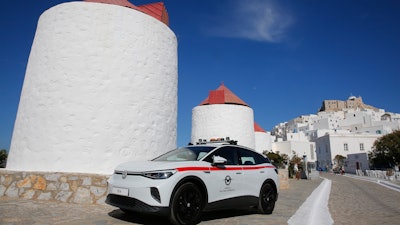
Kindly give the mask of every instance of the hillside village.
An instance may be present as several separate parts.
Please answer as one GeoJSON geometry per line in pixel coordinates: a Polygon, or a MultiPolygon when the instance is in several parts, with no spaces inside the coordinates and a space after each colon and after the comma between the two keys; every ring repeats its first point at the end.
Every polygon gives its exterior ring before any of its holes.
{"type": "Polygon", "coordinates": [[[375,140],[384,135],[400,129],[400,114],[390,112],[365,104],[361,97],[350,96],[347,100],[324,100],[317,114],[303,115],[286,122],[275,125],[269,133],[255,122],[252,108],[245,102],[237,96],[222,83],[216,90],[210,91],[209,96],[192,110],[192,126],[191,143],[218,138],[227,138],[236,140],[238,144],[252,148],[261,153],[274,153],[291,159],[296,156],[306,162],[308,168],[316,170],[329,170],[338,168],[343,162],[345,171],[356,174],[356,170],[363,171],[369,170],[368,154],[372,149],[375,140]],[[339,163],[336,157],[347,158],[339,163]]]}
{"type": "Polygon", "coordinates": [[[395,130],[400,129],[400,114],[396,113],[387,112],[383,109],[379,109],[364,103],[361,97],[350,96],[347,100],[343,101],[339,100],[324,100],[320,109],[317,114],[303,115],[286,122],[277,125],[270,131],[271,139],[271,150],[276,153],[281,154],[287,154],[290,158],[294,155],[306,158],[312,167],[319,170],[323,170],[335,168],[339,162],[334,161],[335,156],[340,155],[346,157],[345,164],[345,171],[354,173],[358,170],[369,170],[368,154],[372,149],[373,144],[376,139],[395,130]]]}

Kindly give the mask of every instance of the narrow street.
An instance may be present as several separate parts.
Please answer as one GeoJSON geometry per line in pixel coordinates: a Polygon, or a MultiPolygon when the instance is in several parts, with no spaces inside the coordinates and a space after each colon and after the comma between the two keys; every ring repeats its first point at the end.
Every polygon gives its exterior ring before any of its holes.
{"type": "Polygon", "coordinates": [[[321,176],[332,181],[331,192],[328,206],[335,225],[340,224],[392,224],[398,224],[400,220],[400,192],[392,190],[375,183],[351,178],[344,176],[325,173],[321,173],[321,176]]]}

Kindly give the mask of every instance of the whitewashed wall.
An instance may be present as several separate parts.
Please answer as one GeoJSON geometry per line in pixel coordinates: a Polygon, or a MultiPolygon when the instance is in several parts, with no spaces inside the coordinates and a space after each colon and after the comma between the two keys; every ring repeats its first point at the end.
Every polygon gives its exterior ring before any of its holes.
{"type": "Polygon", "coordinates": [[[348,154],[353,154],[366,153],[371,152],[374,141],[382,135],[366,134],[355,134],[332,134],[326,135],[321,137],[316,140],[316,151],[318,160],[322,166],[325,166],[325,163],[329,161],[333,163],[333,160],[336,155],[341,155],[347,157],[348,154]],[[363,144],[365,150],[360,150],[360,144],[363,144]],[[347,144],[348,150],[344,150],[344,144],[347,144]]]}
{"type": "Polygon", "coordinates": [[[255,149],[254,120],[253,110],[249,107],[240,105],[220,104],[208,105],[196,106],[192,111],[192,127],[191,142],[196,143],[200,139],[206,139],[222,137],[223,138],[228,137],[232,140],[237,140],[239,145],[246,146],[255,149]]]}
{"type": "Polygon", "coordinates": [[[264,153],[262,152],[266,150],[271,151],[272,149],[271,142],[272,142],[270,133],[264,132],[255,132],[255,150],[260,153],[264,153]]]}
{"type": "Polygon", "coordinates": [[[276,142],[272,143],[272,148],[274,152],[279,152],[279,154],[286,154],[291,158],[293,157],[292,156],[296,155],[301,158],[306,154],[308,162],[314,162],[317,160],[317,156],[315,150],[315,146],[314,142],[302,141],[283,141],[281,142],[276,142]]]}
{"type": "Polygon", "coordinates": [[[177,42],[175,34],[163,23],[143,13],[129,8],[107,4],[80,2],[71,2],[58,5],[44,12],[40,17],[28,63],[13,135],[7,169],[17,170],[79,172],[111,174],[116,165],[124,161],[150,159],[159,154],[176,147],[177,107],[177,42]]]}
{"type": "Polygon", "coordinates": [[[375,140],[381,136],[382,135],[369,134],[371,135],[365,134],[355,134],[339,135],[329,134],[330,138],[331,154],[332,159],[337,155],[347,156],[348,154],[367,153],[372,150],[372,147],[375,140]],[[348,151],[344,150],[344,144],[347,144],[348,148],[348,151]],[[360,144],[363,144],[364,148],[364,150],[360,150],[360,144]]]}

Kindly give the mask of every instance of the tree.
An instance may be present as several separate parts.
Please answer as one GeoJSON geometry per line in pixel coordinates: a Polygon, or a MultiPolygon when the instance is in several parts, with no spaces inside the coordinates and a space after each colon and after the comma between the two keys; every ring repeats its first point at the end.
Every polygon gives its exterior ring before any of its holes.
{"type": "Polygon", "coordinates": [[[400,129],[393,132],[385,135],[379,138],[375,141],[373,145],[372,150],[369,154],[370,161],[375,168],[390,168],[396,165],[400,165],[400,129]]]}
{"type": "Polygon", "coordinates": [[[344,160],[347,158],[341,155],[336,155],[334,158],[334,160],[337,164],[338,167],[342,167],[344,164],[344,160]]]}
{"type": "Polygon", "coordinates": [[[271,161],[274,166],[278,168],[284,168],[285,163],[287,163],[288,156],[285,154],[281,154],[281,155],[277,153],[271,152],[264,152],[264,153],[271,161]]]}
{"type": "Polygon", "coordinates": [[[293,155],[289,163],[288,171],[289,173],[289,177],[292,178],[294,174],[295,176],[295,170],[294,172],[295,165],[297,165],[297,169],[301,171],[302,169],[303,171],[303,163],[302,158],[299,157],[295,151],[293,151],[293,155]]]}
{"type": "Polygon", "coordinates": [[[0,167],[4,167],[1,165],[3,165],[3,161],[4,163],[7,159],[8,155],[6,150],[5,149],[1,149],[3,150],[0,150],[0,167]]]}

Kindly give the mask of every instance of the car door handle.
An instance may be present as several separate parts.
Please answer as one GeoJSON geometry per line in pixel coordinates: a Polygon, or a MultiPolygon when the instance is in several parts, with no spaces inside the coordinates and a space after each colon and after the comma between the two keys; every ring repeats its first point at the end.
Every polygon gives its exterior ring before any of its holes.
{"type": "Polygon", "coordinates": [[[242,172],[236,172],[236,174],[242,174],[242,172]]]}

